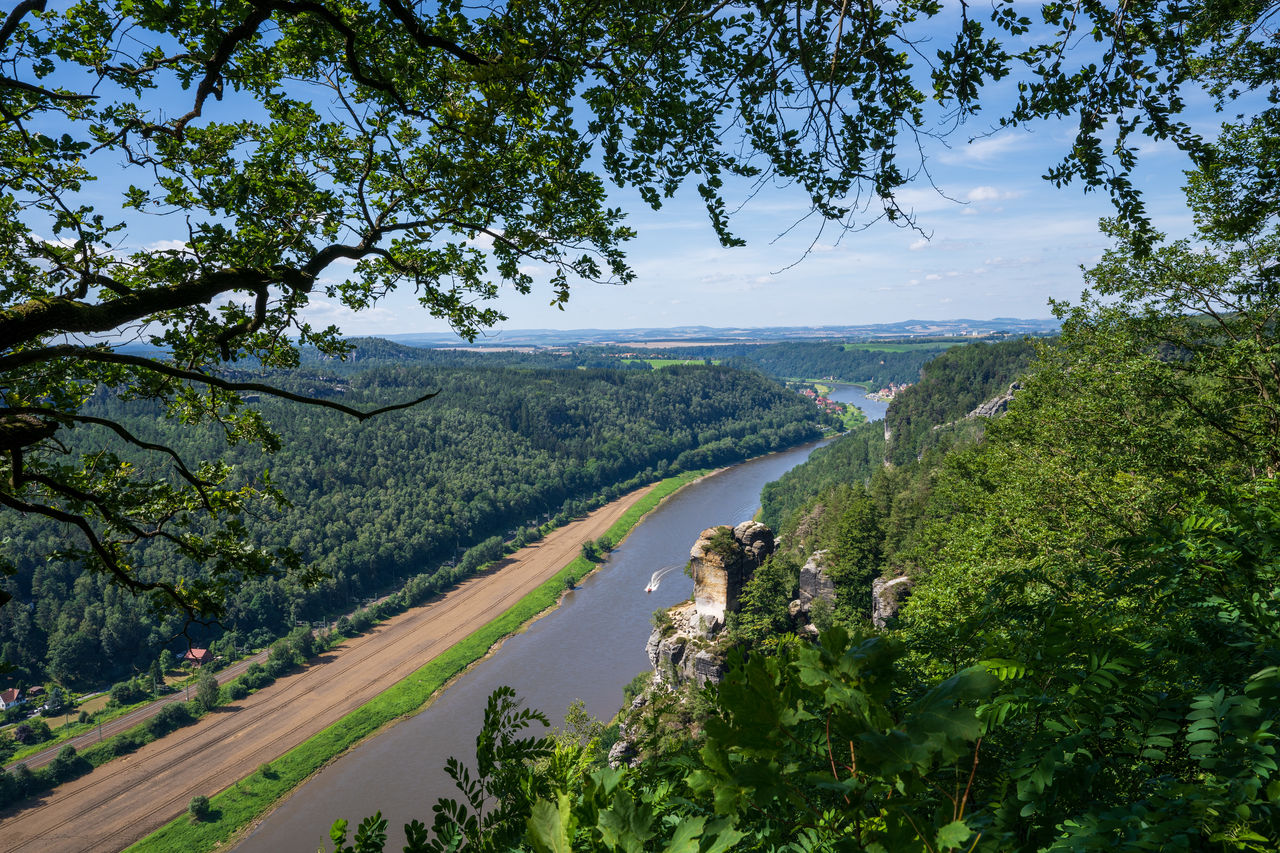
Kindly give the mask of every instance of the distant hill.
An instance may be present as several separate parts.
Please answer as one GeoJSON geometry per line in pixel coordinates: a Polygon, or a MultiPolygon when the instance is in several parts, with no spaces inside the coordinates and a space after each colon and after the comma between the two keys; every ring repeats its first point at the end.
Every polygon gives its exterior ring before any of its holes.
{"type": "Polygon", "coordinates": [[[1051,319],[994,318],[989,320],[906,320],[894,323],[829,326],[796,326],[757,328],[688,326],[670,328],[596,329],[559,330],[543,329],[493,331],[470,345],[451,333],[423,333],[382,335],[385,339],[412,346],[436,347],[459,346],[491,347],[626,344],[669,342],[675,343],[758,342],[793,340],[874,340],[884,338],[964,337],[969,339],[1011,336],[1056,334],[1059,328],[1058,321],[1051,319]]]}

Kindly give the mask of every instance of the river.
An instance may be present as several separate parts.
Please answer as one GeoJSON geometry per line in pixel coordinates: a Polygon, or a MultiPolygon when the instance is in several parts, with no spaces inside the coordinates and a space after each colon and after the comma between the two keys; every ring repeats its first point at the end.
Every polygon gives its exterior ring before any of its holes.
{"type": "Polygon", "coordinates": [[[867,390],[861,386],[846,384],[832,384],[832,389],[827,397],[834,401],[854,405],[861,409],[870,421],[883,420],[888,407],[888,403],[870,399],[866,397],[867,390]]]}
{"type": "MultiPolygon", "coordinates": [[[[572,699],[582,699],[590,715],[609,720],[622,704],[622,687],[650,664],[644,651],[653,611],[684,601],[692,594],[692,581],[677,569],[666,576],[652,594],[644,591],[654,570],[684,564],[699,532],[710,526],[743,522],[756,512],[762,487],[805,460],[819,444],[811,444],[739,464],[685,487],[644,518],[597,572],[564,598],[561,606],[505,642],[499,650],[460,678],[427,709],[352,750],[317,774],[250,833],[235,849],[240,853],[273,853],[327,849],[328,826],[337,818],[346,818],[354,825],[379,809],[389,822],[388,851],[404,846],[402,825],[415,817],[430,826],[432,805],[439,796],[458,796],[442,768],[450,755],[474,762],[474,743],[488,695],[501,684],[513,687],[529,706],[545,711],[557,726],[572,699]]],[[[855,403],[873,420],[883,417],[883,405],[866,399],[860,386],[842,385],[832,392],[832,399],[855,403]]]]}

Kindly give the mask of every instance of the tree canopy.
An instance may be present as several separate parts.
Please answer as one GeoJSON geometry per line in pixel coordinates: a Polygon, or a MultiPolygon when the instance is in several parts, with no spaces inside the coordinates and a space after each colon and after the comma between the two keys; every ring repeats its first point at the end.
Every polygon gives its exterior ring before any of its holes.
{"type": "MultiPolygon", "coordinates": [[[[563,304],[576,281],[631,281],[622,247],[630,235],[606,185],[631,186],[655,208],[687,182],[695,183],[722,242],[736,243],[723,190],[728,177],[799,186],[818,220],[851,229],[878,217],[912,223],[894,192],[927,174],[918,140],[954,128],[979,109],[984,85],[1014,74],[1020,91],[1006,124],[1069,115],[1079,126],[1069,153],[1047,176],[1108,189],[1124,218],[1142,231],[1142,205],[1129,177],[1135,161],[1134,133],[1172,141],[1208,164],[1214,152],[1181,117],[1187,91],[1205,89],[1224,106],[1254,92],[1275,95],[1277,70],[1268,3],[1045,3],[1035,22],[1004,1],[982,19],[932,0],[870,4],[605,2],[412,3],[405,0],[233,0],[229,2],[79,2],[48,9],[45,0],[22,0],[0,26],[0,507],[57,520],[79,541],[72,554],[135,591],[153,590],[197,616],[217,611],[222,580],[277,571],[289,558],[244,542],[229,521],[253,501],[282,499],[270,481],[233,485],[226,465],[190,461],[84,409],[95,393],[161,404],[166,416],[182,423],[215,422],[232,442],[280,443],[245,393],[302,399],[252,373],[296,364],[298,343],[338,355],[345,349],[336,329],[311,327],[304,309],[320,293],[365,310],[395,288],[412,288],[424,310],[469,336],[502,316],[491,303],[504,289],[532,292],[531,261],[547,268],[551,300],[563,304]],[[66,434],[93,423],[169,462],[168,476],[144,479],[112,453],[69,453],[66,434]],[[129,543],[162,537],[212,574],[175,584],[141,578],[129,543]],[[161,357],[128,350],[134,340],[160,348],[161,357]],[[175,224],[160,241],[142,236],[175,224]]],[[[1272,144],[1259,161],[1223,166],[1249,172],[1255,189],[1275,189],[1272,144]]],[[[370,415],[324,399],[315,403],[362,417],[370,415]]],[[[1250,115],[1273,125],[1274,107],[1250,115]]]]}

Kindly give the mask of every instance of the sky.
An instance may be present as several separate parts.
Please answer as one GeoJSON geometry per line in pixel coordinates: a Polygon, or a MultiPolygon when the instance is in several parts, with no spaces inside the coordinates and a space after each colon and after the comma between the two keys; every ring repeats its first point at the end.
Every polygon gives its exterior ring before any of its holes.
{"type": "MultiPolygon", "coordinates": [[[[898,194],[903,207],[916,213],[916,229],[881,221],[849,234],[805,216],[808,202],[794,190],[773,187],[752,195],[748,186],[725,185],[730,210],[742,203],[730,226],[748,245],[736,248],[721,248],[692,186],[653,212],[632,191],[614,190],[610,202],[628,212],[627,224],[639,233],[625,248],[637,278],[626,286],[577,283],[563,311],[554,306],[544,270],[530,296],[505,289],[496,305],[509,316],[493,330],[665,327],[696,325],[719,327],[819,326],[927,320],[1049,317],[1049,299],[1076,300],[1085,286],[1080,268],[1096,264],[1107,245],[1096,223],[1113,212],[1106,194],[1084,192],[1079,183],[1058,189],[1041,177],[1070,150],[1073,127],[1063,122],[994,130],[1012,91],[1012,80],[997,85],[982,96],[986,110],[923,152],[934,186],[920,180],[898,194]]],[[[448,331],[447,322],[430,317],[403,289],[370,309],[354,313],[317,291],[302,318],[316,326],[338,325],[348,335],[386,335],[448,331]]],[[[1174,236],[1186,236],[1191,225],[1181,192],[1188,160],[1171,145],[1146,142],[1136,178],[1156,227],[1174,236]]],[[[1216,120],[1207,104],[1190,98],[1192,123],[1209,132],[1216,120]]],[[[185,237],[139,232],[142,241],[185,237]]],[[[345,270],[335,265],[330,281],[345,270]]]]}
{"type": "MultiPolygon", "coordinates": [[[[781,236],[808,208],[794,192],[767,191],[750,200],[733,221],[736,233],[748,240],[745,247],[721,248],[695,193],[686,193],[654,213],[636,198],[614,193],[638,236],[626,249],[637,278],[627,286],[579,284],[562,312],[549,305],[550,293],[544,286],[528,296],[505,291],[498,304],[510,317],[493,331],[542,328],[557,329],[661,327],[700,325],[719,327],[814,326],[950,319],[1041,318],[1050,316],[1049,298],[1075,300],[1084,288],[1081,267],[1095,264],[1109,243],[1098,230],[1098,220],[1113,213],[1105,194],[1085,194],[1078,184],[1058,189],[1040,177],[1070,146],[1067,128],[1045,126],[1029,131],[1009,130],[970,142],[958,135],[951,148],[932,152],[928,162],[936,187],[913,185],[898,196],[917,214],[918,231],[880,221],[864,231],[843,234],[804,220],[781,236]]],[[[1157,229],[1183,236],[1191,227],[1181,192],[1186,159],[1172,146],[1153,145],[1144,155],[1139,178],[1157,229]]],[[[384,334],[445,331],[447,327],[415,307],[409,295],[399,294],[375,309],[356,314],[323,299],[308,311],[314,323],[337,323],[348,334],[384,334]]]]}

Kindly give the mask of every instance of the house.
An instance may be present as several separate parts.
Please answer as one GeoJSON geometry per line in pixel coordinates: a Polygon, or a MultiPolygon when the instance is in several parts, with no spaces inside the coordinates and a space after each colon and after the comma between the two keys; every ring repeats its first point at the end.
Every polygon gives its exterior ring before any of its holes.
{"type": "Polygon", "coordinates": [[[192,648],[185,652],[182,657],[183,661],[189,662],[197,666],[201,666],[214,660],[214,656],[212,652],[206,649],[198,648],[192,648]]]}
{"type": "Polygon", "coordinates": [[[0,711],[9,709],[25,701],[19,688],[8,688],[0,692],[0,711]]]}

